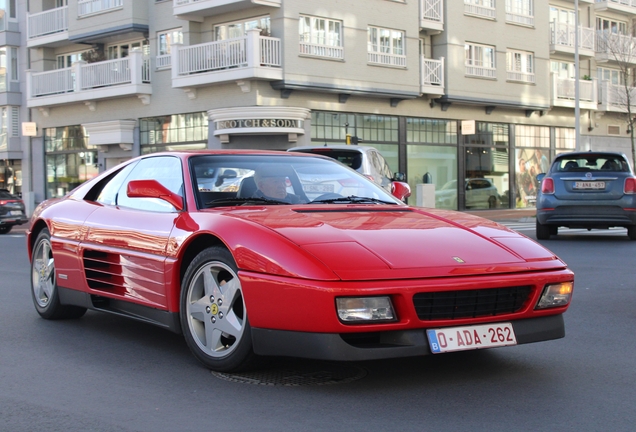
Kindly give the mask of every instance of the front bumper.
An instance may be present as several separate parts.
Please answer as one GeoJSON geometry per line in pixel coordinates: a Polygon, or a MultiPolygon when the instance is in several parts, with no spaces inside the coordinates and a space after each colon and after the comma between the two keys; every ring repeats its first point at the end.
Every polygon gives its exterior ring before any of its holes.
{"type": "MultiPolygon", "coordinates": [[[[369,360],[427,355],[431,354],[425,329],[417,329],[369,333],[351,339],[349,334],[314,333],[256,328],[252,328],[253,347],[256,354],[266,356],[283,356],[340,361],[352,361],[369,360]]],[[[565,328],[562,314],[556,315],[511,321],[517,340],[518,345],[561,338],[565,337],[565,328]]]]}

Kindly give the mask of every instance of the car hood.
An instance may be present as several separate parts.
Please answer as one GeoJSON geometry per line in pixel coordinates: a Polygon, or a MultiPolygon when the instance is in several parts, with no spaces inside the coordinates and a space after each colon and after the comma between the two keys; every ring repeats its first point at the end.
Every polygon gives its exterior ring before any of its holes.
{"type": "Polygon", "coordinates": [[[389,206],[340,206],[323,205],[298,207],[286,206],[269,206],[258,212],[238,212],[231,215],[259,224],[280,234],[322,262],[343,280],[360,280],[382,278],[413,278],[505,273],[566,268],[565,264],[552,253],[532,240],[495,222],[460,212],[389,206]]]}

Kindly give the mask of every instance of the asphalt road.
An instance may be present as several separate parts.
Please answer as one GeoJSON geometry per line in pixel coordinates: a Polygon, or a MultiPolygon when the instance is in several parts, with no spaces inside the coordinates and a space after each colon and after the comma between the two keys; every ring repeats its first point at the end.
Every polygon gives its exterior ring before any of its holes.
{"type": "MultiPolygon", "coordinates": [[[[17,233],[0,237],[0,431],[347,431],[633,431],[636,423],[636,336],[636,279],[634,275],[635,244],[619,231],[594,232],[572,231],[543,243],[565,260],[576,273],[574,301],[566,316],[566,337],[560,340],[491,350],[438,355],[429,357],[333,365],[319,362],[281,360],[267,369],[269,375],[286,368],[321,371],[330,368],[354,368],[364,372],[364,378],[331,385],[260,385],[221,379],[199,365],[189,352],[181,337],[145,324],[89,311],[81,320],[53,322],[40,319],[32,305],[24,235],[17,233]]],[[[532,237],[532,229],[520,223],[515,228],[532,237]]]]}

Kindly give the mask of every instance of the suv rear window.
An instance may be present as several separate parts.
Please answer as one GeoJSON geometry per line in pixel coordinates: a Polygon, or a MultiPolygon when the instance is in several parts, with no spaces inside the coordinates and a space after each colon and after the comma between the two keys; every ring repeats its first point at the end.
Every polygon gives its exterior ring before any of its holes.
{"type": "Polygon", "coordinates": [[[0,199],[17,199],[15,196],[9,193],[4,191],[0,191],[0,199]]]}
{"type": "Polygon", "coordinates": [[[327,149],[319,149],[297,150],[301,152],[317,154],[330,157],[337,160],[355,170],[358,170],[362,165],[362,154],[356,151],[340,150],[327,149]]]}
{"type": "Polygon", "coordinates": [[[561,158],[556,160],[554,166],[556,172],[578,172],[601,171],[628,172],[630,171],[627,161],[622,157],[611,155],[592,154],[588,155],[575,155],[561,158]]]}

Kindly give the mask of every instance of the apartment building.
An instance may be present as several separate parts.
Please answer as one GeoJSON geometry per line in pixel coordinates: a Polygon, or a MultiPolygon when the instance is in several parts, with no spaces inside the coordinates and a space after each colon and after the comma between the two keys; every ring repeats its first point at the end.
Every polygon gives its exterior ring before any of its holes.
{"type": "Polygon", "coordinates": [[[537,185],[533,175],[543,170],[556,153],[575,149],[575,42],[578,38],[579,69],[580,149],[611,149],[632,155],[625,112],[626,82],[631,89],[631,52],[636,0],[579,0],[579,26],[575,25],[575,0],[95,0],[0,0],[0,34],[1,108],[0,186],[22,194],[29,209],[45,198],[61,196],[80,183],[132,157],[167,150],[217,148],[287,149],[294,146],[344,143],[347,133],[380,150],[394,171],[404,172],[414,192],[410,204],[421,202],[452,209],[533,206],[537,185]],[[34,136],[24,136],[21,125],[37,126],[34,136]],[[427,197],[417,184],[433,183],[434,197],[427,188],[427,197]]]}

